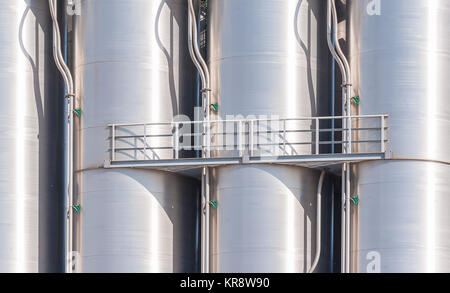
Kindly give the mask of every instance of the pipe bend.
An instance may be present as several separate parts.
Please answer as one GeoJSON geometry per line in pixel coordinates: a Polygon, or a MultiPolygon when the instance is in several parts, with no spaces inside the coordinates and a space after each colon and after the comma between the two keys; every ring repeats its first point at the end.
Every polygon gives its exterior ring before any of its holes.
{"type": "Polygon", "coordinates": [[[337,11],[336,7],[335,0],[328,0],[331,1],[331,9],[334,26],[335,27],[334,34],[335,44],[337,52],[340,57],[342,62],[343,62],[345,71],[347,76],[345,85],[349,86],[352,82],[350,65],[346,57],[341,48],[337,34],[338,20],[337,11]]]}
{"type": "Polygon", "coordinates": [[[320,259],[321,249],[321,204],[322,192],[323,184],[325,177],[326,173],[324,169],[321,173],[317,189],[317,196],[316,227],[316,252],[314,261],[308,273],[313,273],[317,266],[320,259]]]}
{"type": "MultiPolygon", "coordinates": [[[[332,39],[334,35],[332,32],[333,23],[332,20],[332,7],[331,0],[327,0],[327,43],[330,51],[333,56],[338,64],[339,67],[341,72],[342,78],[343,83],[346,84],[347,82],[347,75],[346,70],[344,64],[335,49],[335,45],[333,45],[332,40],[332,39]]],[[[337,29],[337,27],[336,26],[334,29],[335,33],[337,29]]]]}
{"type": "Polygon", "coordinates": [[[193,36],[197,33],[193,31],[193,17],[190,10],[188,14],[188,15],[188,47],[189,51],[192,61],[194,64],[200,75],[202,84],[202,88],[206,88],[207,87],[207,83],[205,73],[201,65],[196,56],[193,43],[194,43],[193,36]]]}
{"type": "Polygon", "coordinates": [[[204,59],[201,54],[198,46],[197,29],[197,25],[194,8],[192,0],[188,0],[188,6],[189,14],[191,17],[191,25],[189,29],[191,30],[193,37],[193,42],[192,40],[193,48],[194,52],[197,60],[200,64],[203,70],[205,76],[206,82],[206,83],[203,88],[210,88],[210,76],[209,69],[204,59]]]}

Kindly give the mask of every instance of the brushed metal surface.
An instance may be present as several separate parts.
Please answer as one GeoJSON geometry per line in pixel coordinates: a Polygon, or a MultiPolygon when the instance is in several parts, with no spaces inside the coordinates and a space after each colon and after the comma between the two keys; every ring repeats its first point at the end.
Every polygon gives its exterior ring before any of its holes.
{"type": "Polygon", "coordinates": [[[450,188],[449,183],[450,165],[430,162],[412,161],[390,161],[386,162],[364,163],[358,165],[356,182],[357,186],[355,193],[360,197],[358,209],[353,212],[353,227],[352,272],[371,272],[375,270],[384,273],[412,273],[435,272],[450,272],[450,216],[447,209],[450,203],[450,188]]]}
{"type": "MultiPolygon", "coordinates": [[[[82,208],[80,221],[77,228],[78,247],[82,272],[193,272],[197,270],[196,248],[197,210],[197,182],[162,172],[151,172],[143,170],[130,170],[108,171],[99,169],[110,156],[109,149],[110,145],[108,124],[115,123],[170,122],[176,114],[193,114],[195,75],[187,50],[187,3],[181,0],[138,0],[134,1],[118,0],[81,1],[81,15],[76,17],[75,30],[76,58],[76,82],[79,99],[77,106],[84,112],[78,122],[77,164],[77,191],[82,208]]],[[[160,158],[164,158],[166,152],[160,152],[160,158]]],[[[128,135],[135,134],[131,129],[128,135]]]]}
{"type": "Polygon", "coordinates": [[[152,273],[191,272],[198,270],[196,260],[198,256],[197,249],[197,242],[198,232],[196,222],[198,211],[195,207],[197,203],[196,196],[198,185],[195,180],[164,172],[126,169],[117,170],[95,170],[83,172],[78,178],[81,184],[80,201],[82,209],[80,219],[80,257],[77,262],[81,272],[90,273],[106,272],[110,273],[121,272],[125,273],[148,272],[152,273]]]}
{"type": "MultiPolygon", "coordinates": [[[[278,272],[293,273],[308,271],[314,258],[315,249],[316,201],[315,194],[318,181],[318,173],[304,168],[277,166],[216,167],[212,175],[212,200],[218,200],[217,209],[211,208],[211,249],[210,254],[212,272],[237,273],[269,273],[278,272]]],[[[326,272],[329,268],[329,225],[324,225],[322,235],[323,239],[321,259],[316,272],[326,272]]],[[[328,224],[330,212],[330,196],[323,199],[323,214],[322,221],[328,224]]]]}
{"type": "Polygon", "coordinates": [[[360,164],[354,171],[354,177],[357,183],[352,193],[360,196],[360,205],[354,212],[352,267],[353,272],[379,271],[384,272],[450,272],[450,246],[448,235],[449,220],[446,210],[450,193],[450,177],[449,172],[450,152],[448,146],[450,142],[450,108],[448,96],[450,85],[446,80],[450,71],[450,1],[406,0],[380,0],[380,15],[369,15],[367,9],[368,1],[352,0],[349,7],[349,25],[350,57],[354,75],[354,94],[361,97],[361,105],[353,111],[363,115],[378,113],[389,114],[389,150],[393,159],[403,160],[360,164]]]}
{"type": "MultiPolygon", "coordinates": [[[[329,75],[324,8],[318,1],[274,0],[212,0],[209,4],[209,63],[212,81],[212,100],[220,106],[217,115],[224,120],[229,115],[240,115],[244,117],[269,118],[274,114],[281,118],[308,117],[321,114],[330,115],[324,102],[322,108],[318,108],[318,99],[328,100],[329,90],[329,75]]],[[[309,269],[314,253],[314,247],[315,205],[314,199],[319,175],[316,171],[299,168],[276,166],[241,166],[218,168],[212,172],[212,198],[218,199],[218,208],[211,211],[211,268],[213,272],[304,272],[309,269]]],[[[311,141],[311,135],[295,135],[298,139],[311,141]]],[[[327,244],[324,240],[323,251],[327,251],[327,244]]],[[[319,267],[317,271],[327,270],[319,267]]],[[[311,151],[303,148],[303,152],[311,151]]]]}
{"type": "Polygon", "coordinates": [[[46,0],[29,1],[15,1],[1,0],[0,7],[0,126],[0,272],[61,272],[63,268],[63,247],[62,214],[63,209],[62,182],[62,154],[63,148],[62,133],[63,97],[57,73],[52,58],[52,28],[46,0]]]}
{"type": "MultiPolygon", "coordinates": [[[[433,160],[450,163],[450,154],[448,146],[450,142],[450,106],[448,99],[450,84],[446,80],[450,71],[450,19],[450,1],[402,0],[393,1],[381,0],[381,15],[367,15],[367,4],[371,1],[361,0],[352,0],[349,6],[349,27],[350,57],[353,75],[354,95],[361,98],[359,109],[360,115],[381,114],[389,114],[389,128],[390,149],[394,158],[405,158],[433,160]]],[[[356,107],[352,113],[357,112],[356,107]]]]}

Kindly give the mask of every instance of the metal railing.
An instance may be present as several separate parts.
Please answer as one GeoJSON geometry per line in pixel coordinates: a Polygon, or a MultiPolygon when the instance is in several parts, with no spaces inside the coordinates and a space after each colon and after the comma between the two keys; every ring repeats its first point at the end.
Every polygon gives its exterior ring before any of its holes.
{"type": "Polygon", "coordinates": [[[110,161],[119,161],[163,160],[185,158],[196,158],[194,150],[201,150],[204,155],[209,151],[212,157],[240,157],[245,156],[254,157],[331,155],[331,145],[335,146],[337,153],[345,153],[348,144],[352,144],[352,154],[386,153],[388,138],[387,115],[372,115],[370,116],[352,116],[351,130],[352,138],[349,142],[346,134],[350,129],[343,127],[350,117],[321,117],[278,119],[247,119],[204,121],[176,121],[164,123],[114,124],[109,125],[110,131],[110,161]],[[333,119],[338,128],[331,128],[333,119]],[[210,129],[207,134],[203,129],[210,129]],[[336,137],[331,137],[333,132],[336,137]]]}

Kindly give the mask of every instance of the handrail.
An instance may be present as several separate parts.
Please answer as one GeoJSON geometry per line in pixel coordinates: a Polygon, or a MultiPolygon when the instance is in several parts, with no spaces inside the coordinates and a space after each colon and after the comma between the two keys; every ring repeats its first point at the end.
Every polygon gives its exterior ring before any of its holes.
{"type": "MultiPolygon", "coordinates": [[[[310,117],[288,118],[280,118],[254,119],[240,119],[218,120],[210,120],[209,123],[235,122],[246,122],[269,121],[299,121],[322,120],[338,120],[350,118],[352,119],[379,118],[389,118],[389,114],[381,114],[379,115],[365,115],[343,116],[332,116],[310,117]]],[[[141,123],[115,123],[106,125],[109,127],[116,126],[116,127],[148,125],[153,126],[161,126],[179,124],[202,124],[206,121],[176,121],[178,122],[172,121],[170,122],[147,122],[141,123]]]]}
{"type": "Polygon", "coordinates": [[[153,156],[154,160],[179,159],[181,151],[187,151],[205,149],[209,152],[215,151],[214,156],[221,156],[222,151],[229,153],[236,151],[233,156],[255,155],[260,157],[278,155],[315,155],[332,154],[326,150],[321,150],[321,146],[331,145],[342,146],[343,151],[350,144],[364,147],[360,149],[355,149],[356,153],[368,153],[366,149],[374,150],[378,153],[385,153],[387,149],[389,127],[387,125],[389,115],[367,115],[351,117],[361,122],[359,126],[354,126],[351,130],[360,134],[359,139],[349,140],[344,134],[349,131],[348,127],[333,129],[326,127],[320,127],[320,122],[332,120],[340,120],[344,121],[349,118],[345,116],[327,117],[308,117],[281,119],[239,119],[231,120],[170,122],[156,123],[109,124],[111,135],[107,138],[111,141],[111,148],[107,151],[111,153],[111,161],[118,161],[116,154],[127,152],[126,160],[147,160],[149,154],[153,156]],[[193,132],[195,124],[207,125],[211,128],[209,134],[211,139],[206,146],[193,143],[193,137],[205,136],[205,132],[193,132]],[[322,134],[333,131],[342,133],[342,139],[331,142],[327,139],[320,138],[322,134]],[[186,126],[185,130],[179,126],[186,126]],[[309,123],[297,123],[306,121],[309,123]]]}

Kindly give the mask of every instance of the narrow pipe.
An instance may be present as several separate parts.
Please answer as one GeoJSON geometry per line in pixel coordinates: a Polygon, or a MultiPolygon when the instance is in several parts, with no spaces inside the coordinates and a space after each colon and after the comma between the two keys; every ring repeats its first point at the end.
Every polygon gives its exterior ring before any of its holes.
{"type": "MultiPolygon", "coordinates": [[[[206,188],[205,183],[205,167],[202,171],[201,196],[201,272],[205,274],[206,262],[206,243],[205,239],[206,223],[206,199],[205,192],[206,188]]],[[[188,47],[191,58],[196,68],[201,80],[203,89],[206,85],[206,79],[205,74],[201,65],[197,59],[196,55],[194,51],[194,46],[193,44],[194,40],[193,36],[196,32],[193,31],[193,18],[189,8],[188,11],[188,47]]]]}
{"type": "MultiPolygon", "coordinates": [[[[195,271],[199,271],[204,274],[203,270],[204,266],[203,261],[204,252],[203,254],[204,243],[203,238],[204,224],[203,211],[204,201],[203,197],[204,191],[204,187],[202,183],[201,190],[201,195],[197,203],[200,207],[200,214],[197,218],[196,233],[196,252],[198,253],[196,256],[196,260],[200,260],[200,267],[195,271]],[[200,225],[200,231],[198,228],[200,225]]],[[[202,87],[200,74],[197,69],[196,78],[196,87],[194,115],[194,120],[197,121],[197,117],[201,117],[200,115],[201,99],[201,93],[202,87]]],[[[200,158],[201,154],[199,149],[195,148],[195,152],[196,158],[200,158]]],[[[196,124],[194,126],[194,132],[199,133],[200,129],[200,125],[196,124]]],[[[196,146],[200,145],[200,139],[197,137],[194,138],[194,143],[196,146]]],[[[199,15],[198,25],[200,28],[200,21],[201,7],[199,7],[198,17],[199,15]]],[[[192,45],[191,52],[193,52],[192,40],[189,40],[189,45],[192,45]]],[[[192,27],[189,24],[188,28],[192,27]]],[[[193,56],[191,53],[191,57],[193,56]]],[[[202,176],[203,178],[203,171],[202,176]]]]}
{"type": "Polygon", "coordinates": [[[205,85],[207,89],[209,88],[210,76],[208,67],[205,61],[200,52],[198,44],[198,37],[197,39],[198,32],[196,20],[194,7],[193,4],[193,0],[188,0],[189,12],[191,16],[192,19],[191,24],[191,34],[193,38],[192,42],[195,55],[203,70],[205,75],[205,85]]]}
{"type": "MultiPolygon", "coordinates": [[[[347,153],[350,154],[352,153],[352,129],[351,106],[351,87],[352,89],[351,71],[348,60],[342,51],[339,42],[337,34],[337,30],[335,30],[334,33],[335,44],[338,54],[341,58],[344,64],[345,69],[347,77],[346,90],[345,97],[346,95],[346,108],[347,120],[346,124],[347,134],[347,153]]],[[[350,174],[351,170],[350,168],[350,164],[346,163],[345,166],[345,206],[346,210],[345,217],[345,272],[350,274],[350,255],[351,243],[350,245],[351,237],[350,233],[351,223],[351,204],[350,199],[351,195],[350,174]]],[[[334,27],[337,28],[338,20],[337,11],[335,3],[335,0],[331,0],[332,2],[332,12],[334,23],[334,27]]]]}
{"type": "Polygon", "coordinates": [[[335,202],[334,204],[335,198],[335,183],[333,179],[331,187],[332,190],[331,193],[331,210],[330,229],[331,233],[330,238],[330,272],[334,274],[334,232],[335,224],[334,226],[335,210],[335,202]]]}
{"type": "Polygon", "coordinates": [[[347,76],[345,68],[343,63],[335,49],[335,45],[333,45],[332,37],[332,33],[336,35],[337,27],[333,28],[332,15],[331,0],[327,0],[327,41],[329,49],[336,62],[339,66],[341,72],[343,83],[344,84],[348,83],[347,82],[347,76]]]}
{"type": "Polygon", "coordinates": [[[341,177],[341,273],[345,273],[346,271],[346,206],[345,208],[346,202],[346,194],[345,190],[346,186],[345,181],[345,168],[346,164],[342,164],[341,177]]]}
{"type": "MultiPolygon", "coordinates": [[[[210,111],[209,107],[210,101],[210,76],[208,67],[200,52],[198,42],[198,32],[194,8],[192,0],[188,0],[188,35],[189,42],[188,46],[191,57],[201,77],[202,83],[202,91],[204,115],[205,123],[204,122],[203,156],[208,158],[210,155],[210,150],[209,146],[210,140],[210,129],[209,125],[210,115],[210,111]]],[[[202,256],[202,273],[209,273],[209,234],[210,210],[209,205],[210,199],[209,176],[209,168],[205,167],[204,166],[202,174],[202,256]]]]}
{"type": "Polygon", "coordinates": [[[72,264],[73,230],[73,213],[72,209],[73,203],[73,192],[72,188],[73,184],[73,110],[74,88],[72,75],[63,57],[61,50],[61,38],[59,26],[57,19],[57,1],[49,0],[49,8],[53,24],[53,52],[55,63],[62,76],[63,77],[66,89],[66,96],[68,101],[67,118],[67,134],[65,171],[66,175],[66,192],[67,202],[66,207],[67,211],[66,228],[66,272],[71,273],[72,271],[72,264]]]}
{"type": "MultiPolygon", "coordinates": [[[[330,116],[334,117],[336,113],[335,112],[335,95],[336,97],[335,90],[336,77],[335,70],[335,60],[334,56],[332,56],[331,69],[331,114],[330,116]]],[[[332,128],[331,137],[332,144],[331,149],[331,153],[334,154],[335,152],[335,126],[336,122],[334,118],[331,121],[331,130],[332,128]]],[[[335,43],[334,38],[332,42],[332,47],[334,48],[335,47],[335,43]]]]}
{"type": "Polygon", "coordinates": [[[202,170],[201,195],[201,273],[206,273],[206,241],[205,237],[206,225],[205,221],[206,211],[206,191],[205,193],[206,188],[205,184],[206,180],[205,181],[206,170],[204,167],[202,170]]]}
{"type": "Polygon", "coordinates": [[[209,209],[210,203],[210,196],[209,175],[209,168],[205,168],[205,194],[206,208],[205,213],[206,211],[205,236],[205,245],[206,255],[205,272],[208,273],[210,272],[210,264],[209,255],[210,247],[209,249],[210,243],[209,238],[210,230],[210,207],[209,209]]]}
{"type": "MultiPolygon", "coordinates": [[[[331,190],[332,188],[331,195],[331,203],[330,238],[330,272],[333,273],[334,271],[334,227],[335,229],[334,221],[335,207],[334,203],[335,197],[335,183],[333,179],[331,190]]],[[[331,70],[331,115],[333,118],[336,114],[335,107],[336,100],[335,99],[336,94],[335,90],[336,80],[336,72],[335,59],[332,55],[331,70]]],[[[336,122],[334,118],[331,121],[331,130],[332,128],[331,137],[332,144],[331,149],[331,153],[334,154],[335,152],[335,132],[336,122]]],[[[332,47],[335,48],[335,41],[333,37],[332,43],[332,47]]],[[[336,28],[332,28],[332,31],[336,28]]],[[[331,36],[327,37],[330,38],[331,36]]]]}
{"type": "Polygon", "coordinates": [[[335,46],[337,51],[337,53],[344,65],[344,69],[346,73],[347,80],[347,83],[351,83],[351,76],[350,67],[346,57],[341,48],[338,38],[338,20],[337,11],[335,3],[335,0],[329,0],[331,5],[331,9],[334,27],[333,34],[335,42],[335,46]]]}
{"type": "MultiPolygon", "coordinates": [[[[338,28],[336,7],[334,0],[327,0],[327,40],[329,49],[340,69],[342,77],[342,117],[347,116],[347,119],[342,118],[342,128],[345,129],[349,126],[350,130],[344,131],[347,135],[342,132],[342,141],[346,136],[349,143],[351,139],[351,111],[346,111],[345,104],[350,105],[350,100],[349,96],[351,91],[350,84],[350,69],[347,61],[340,47],[337,35],[338,28]]],[[[341,272],[346,272],[347,270],[348,257],[347,253],[348,249],[347,233],[349,232],[347,228],[347,222],[349,218],[347,214],[347,179],[348,174],[346,173],[348,168],[347,164],[343,164],[341,178],[342,178],[341,191],[341,272]]],[[[347,143],[346,147],[342,146],[342,153],[351,153],[351,144],[347,143]]]]}
{"type": "Polygon", "coordinates": [[[203,105],[205,117],[206,122],[204,126],[205,138],[204,142],[206,147],[205,154],[208,159],[210,156],[210,147],[209,149],[210,141],[210,129],[209,125],[210,117],[210,111],[209,107],[210,103],[210,76],[209,69],[199,49],[197,35],[198,35],[197,26],[194,7],[192,0],[188,0],[189,14],[192,20],[190,23],[192,32],[190,33],[193,37],[192,43],[195,56],[198,62],[201,66],[203,70],[205,77],[205,81],[204,86],[202,91],[203,97],[203,105]]]}
{"type": "Polygon", "coordinates": [[[318,185],[317,192],[317,204],[316,209],[317,207],[316,216],[316,252],[314,261],[309,271],[309,273],[313,273],[316,268],[320,258],[321,250],[321,210],[322,190],[323,184],[326,173],[324,169],[321,173],[318,185]]]}
{"type": "Polygon", "coordinates": [[[205,88],[207,84],[206,80],[206,76],[200,63],[197,59],[194,49],[194,39],[193,35],[195,35],[192,28],[193,26],[193,18],[191,13],[189,10],[188,15],[188,27],[189,25],[188,32],[188,47],[191,58],[200,75],[202,86],[204,88],[205,88]]]}
{"type": "MultiPolygon", "coordinates": [[[[201,104],[201,94],[202,88],[200,76],[200,74],[197,70],[196,77],[196,91],[194,116],[196,117],[200,117],[199,112],[197,115],[197,111],[200,110],[201,104]]],[[[201,10],[202,12],[201,5],[199,8],[197,25],[200,29],[201,26],[201,10]]],[[[195,133],[198,133],[200,128],[198,124],[195,124],[195,133]]],[[[199,145],[200,141],[196,136],[194,140],[195,145],[199,145]]],[[[196,157],[200,159],[200,152],[197,148],[196,153],[196,157]]],[[[190,44],[192,44],[192,40],[189,40],[190,44]]]]}
{"type": "Polygon", "coordinates": [[[331,3],[331,7],[333,22],[335,28],[334,32],[334,36],[335,46],[338,54],[344,64],[344,67],[346,74],[347,79],[344,85],[346,88],[345,102],[346,104],[347,124],[348,129],[347,130],[347,153],[352,154],[352,146],[351,142],[352,134],[352,130],[351,107],[351,86],[352,88],[351,71],[350,66],[348,61],[340,46],[338,37],[337,33],[338,21],[337,8],[336,10],[335,0],[328,0],[332,2],[331,3]]]}
{"type": "Polygon", "coordinates": [[[346,273],[350,273],[350,241],[351,217],[350,219],[351,214],[351,210],[350,191],[350,166],[351,166],[348,162],[346,165],[346,219],[346,228],[345,232],[346,238],[346,255],[345,253],[346,259],[346,273]]]}

